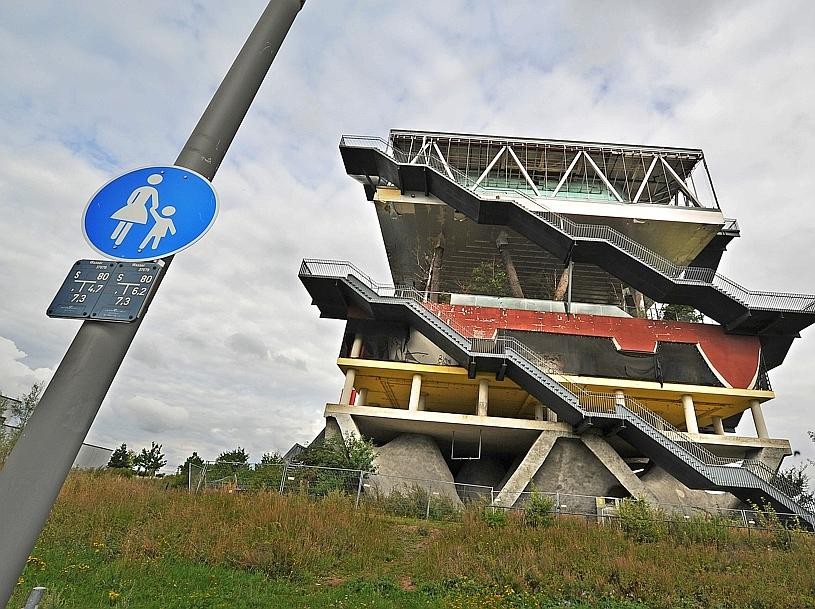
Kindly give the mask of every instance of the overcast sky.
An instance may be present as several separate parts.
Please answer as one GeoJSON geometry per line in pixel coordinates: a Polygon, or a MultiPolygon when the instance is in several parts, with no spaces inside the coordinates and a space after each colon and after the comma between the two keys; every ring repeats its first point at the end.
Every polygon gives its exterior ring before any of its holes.
{"type": "MultiPolygon", "coordinates": [[[[112,447],[124,442],[135,449],[159,441],[173,466],[195,450],[208,459],[240,443],[253,457],[310,441],[322,427],[321,409],[338,398],[343,381],[335,363],[344,322],[321,320],[296,275],[303,256],[353,260],[383,281],[389,278],[378,225],[361,187],[344,173],[337,147],[341,133],[386,135],[389,127],[703,148],[723,210],[740,221],[742,235],[726,252],[721,271],[748,288],[815,293],[812,246],[815,214],[815,86],[815,4],[805,0],[771,4],[754,2],[529,2],[308,0],[289,34],[214,183],[221,200],[221,214],[208,236],[176,259],[89,434],[88,442],[112,447]]],[[[77,1],[0,3],[0,279],[0,391],[13,397],[53,372],[80,323],[46,318],[45,310],[75,259],[96,257],[83,240],[80,221],[85,202],[107,179],[135,167],[172,162],[266,3],[262,0],[180,2],[77,1]]],[[[771,436],[788,438],[806,457],[815,455],[804,431],[815,428],[811,405],[815,384],[815,330],[806,330],[771,379],[779,397],[764,407],[771,436]]],[[[740,431],[754,433],[748,415],[740,431]]]]}

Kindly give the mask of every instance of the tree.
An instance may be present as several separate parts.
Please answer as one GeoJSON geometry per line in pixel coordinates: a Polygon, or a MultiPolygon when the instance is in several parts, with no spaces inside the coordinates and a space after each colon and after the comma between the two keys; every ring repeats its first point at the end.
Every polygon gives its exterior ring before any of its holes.
{"type": "Polygon", "coordinates": [[[121,446],[114,450],[107,465],[108,468],[125,469],[132,469],[133,465],[134,455],[133,451],[128,451],[126,443],[122,443],[121,446]]]}
{"type": "Polygon", "coordinates": [[[283,458],[278,452],[272,453],[267,452],[262,455],[261,459],[260,464],[264,465],[281,464],[284,462],[283,458]]]}
{"type": "Polygon", "coordinates": [[[164,454],[162,452],[162,445],[151,441],[151,447],[149,451],[143,447],[141,451],[133,460],[133,464],[136,468],[138,474],[144,476],[154,476],[159,469],[167,464],[164,454]]]}
{"type": "Polygon", "coordinates": [[[512,293],[508,277],[505,271],[494,262],[485,261],[480,263],[472,269],[470,278],[465,287],[468,293],[500,297],[505,296],[511,296],[512,293]]]}
{"type": "Polygon", "coordinates": [[[689,305],[673,304],[669,304],[663,308],[661,319],[665,320],[696,323],[700,323],[704,320],[702,314],[689,305]]]}
{"type": "Polygon", "coordinates": [[[372,442],[365,438],[358,438],[352,433],[347,438],[337,437],[326,439],[321,442],[314,443],[301,452],[298,458],[302,463],[308,465],[375,472],[377,468],[374,464],[375,454],[375,448],[372,442]]]}
{"type": "Polygon", "coordinates": [[[220,453],[216,459],[216,463],[222,463],[239,464],[243,465],[248,463],[249,459],[249,455],[243,447],[238,446],[235,450],[220,453]]]}
{"type": "Polygon", "coordinates": [[[791,487],[794,491],[791,495],[801,506],[807,509],[811,509],[815,508],[815,492],[810,490],[810,480],[809,476],[806,472],[807,464],[803,463],[797,466],[792,466],[784,470],[779,471],[777,475],[777,479],[782,482],[782,488],[787,487],[791,487]]]}
{"type": "Polygon", "coordinates": [[[11,416],[10,420],[16,425],[23,428],[33,413],[39,401],[44,388],[44,383],[39,382],[33,384],[27,393],[23,394],[16,400],[6,400],[6,404],[8,412],[11,416]]]}
{"type": "Polygon", "coordinates": [[[178,467],[178,474],[184,477],[188,477],[189,473],[190,466],[193,465],[199,468],[203,467],[204,463],[203,459],[194,451],[185,461],[184,464],[178,467]]]}

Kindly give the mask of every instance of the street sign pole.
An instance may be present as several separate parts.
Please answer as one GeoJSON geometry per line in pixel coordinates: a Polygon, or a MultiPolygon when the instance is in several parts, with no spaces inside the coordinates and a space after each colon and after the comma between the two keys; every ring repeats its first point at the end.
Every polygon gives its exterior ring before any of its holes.
{"type": "MultiPolygon", "coordinates": [[[[67,351],[39,403],[0,472],[0,607],[6,606],[84,439],[140,325],[140,318],[130,323],[84,322],[67,351]]],[[[271,0],[261,16],[197,124],[175,163],[200,174],[210,180],[214,177],[278,50],[305,0],[271,0]]],[[[159,277],[159,283],[172,259],[164,258],[165,270],[159,277]]]]}

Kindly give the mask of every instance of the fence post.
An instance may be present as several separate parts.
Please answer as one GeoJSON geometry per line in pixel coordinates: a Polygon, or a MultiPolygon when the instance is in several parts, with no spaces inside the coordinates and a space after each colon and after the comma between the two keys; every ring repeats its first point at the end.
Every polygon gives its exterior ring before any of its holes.
{"type": "Polygon", "coordinates": [[[45,587],[38,587],[33,588],[25,604],[24,609],[37,609],[46,589],[45,587]]]}
{"type": "Polygon", "coordinates": [[[190,462],[186,465],[188,465],[188,493],[192,493],[191,477],[192,463],[190,462]]]}
{"type": "MultiPolygon", "coordinates": [[[[429,520],[430,510],[430,505],[432,498],[432,490],[429,490],[428,493],[428,498],[426,510],[426,514],[425,516],[426,520],[429,520]]],[[[432,489],[432,485],[431,488],[432,489]]]]}
{"type": "Polygon", "coordinates": [[[279,489],[279,494],[283,494],[285,486],[285,481],[286,481],[289,464],[287,461],[285,461],[283,471],[281,477],[279,489]]]}
{"type": "Polygon", "coordinates": [[[560,503],[561,505],[560,497],[560,493],[556,491],[556,511],[559,515],[561,511],[561,510],[560,503]]]}
{"type": "Polygon", "coordinates": [[[355,504],[355,509],[358,509],[360,501],[361,492],[362,492],[364,476],[364,473],[361,469],[359,472],[359,479],[357,492],[355,504]]]}

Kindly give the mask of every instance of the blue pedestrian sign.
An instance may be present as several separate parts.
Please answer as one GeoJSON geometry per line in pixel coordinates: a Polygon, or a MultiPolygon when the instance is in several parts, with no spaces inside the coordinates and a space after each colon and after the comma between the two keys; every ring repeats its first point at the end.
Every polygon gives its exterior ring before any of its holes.
{"type": "Polygon", "coordinates": [[[152,260],[173,254],[192,245],[208,231],[217,216],[218,208],[217,195],[209,181],[199,174],[184,168],[172,166],[159,166],[133,170],[108,182],[91,198],[83,213],[83,232],[91,247],[104,256],[121,261],[139,261],[152,260]]]}

